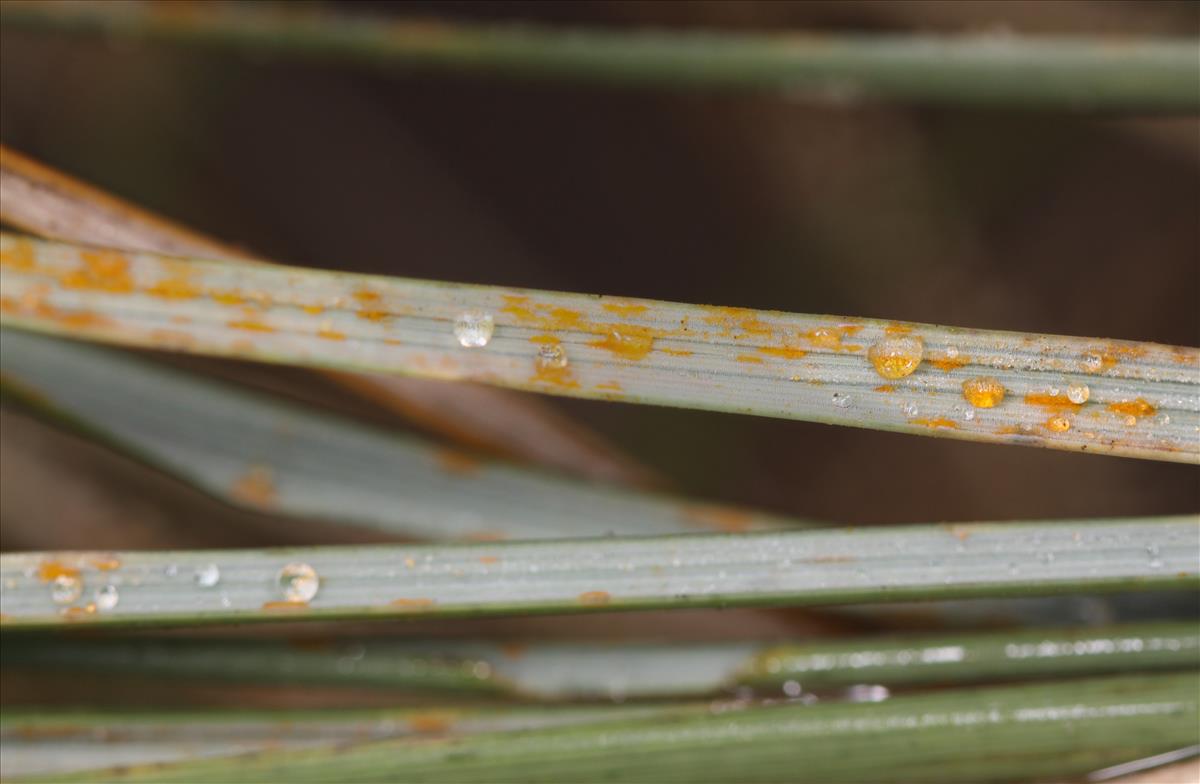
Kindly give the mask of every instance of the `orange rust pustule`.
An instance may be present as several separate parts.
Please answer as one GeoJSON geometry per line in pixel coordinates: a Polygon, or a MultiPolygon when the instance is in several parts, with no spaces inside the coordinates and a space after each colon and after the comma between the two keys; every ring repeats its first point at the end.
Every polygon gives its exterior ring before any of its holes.
{"type": "Polygon", "coordinates": [[[273,474],[270,468],[266,466],[257,465],[251,467],[237,479],[231,489],[231,496],[248,505],[263,508],[269,508],[275,505],[278,493],[273,474]]]}
{"type": "Polygon", "coordinates": [[[309,603],[305,601],[300,601],[281,600],[277,601],[269,601],[264,603],[261,609],[265,611],[301,611],[309,609],[309,603]]]}
{"type": "Polygon", "coordinates": [[[186,275],[178,275],[165,278],[152,285],[145,288],[144,292],[151,295],[166,299],[192,299],[197,297],[203,292],[191,282],[186,275]]]}
{"type": "Polygon", "coordinates": [[[657,349],[662,353],[672,356],[683,357],[693,356],[694,352],[687,350],[677,349],[661,348],[657,349]]]}
{"type": "Polygon", "coordinates": [[[347,338],[344,333],[328,328],[323,327],[318,329],[317,336],[322,339],[338,341],[343,341],[347,338]]]}
{"type": "Polygon", "coordinates": [[[634,361],[639,361],[645,358],[653,349],[654,337],[654,331],[648,328],[631,325],[624,325],[607,332],[602,339],[589,342],[588,345],[606,350],[623,359],[634,361]]]}
{"type": "Polygon", "coordinates": [[[0,266],[27,272],[36,269],[36,260],[32,244],[28,239],[18,238],[13,241],[8,249],[0,250],[0,266]]]}
{"type": "Polygon", "coordinates": [[[364,309],[355,311],[356,317],[365,320],[376,322],[382,321],[393,315],[388,311],[376,309],[364,309]]]}
{"type": "Polygon", "coordinates": [[[890,394],[895,392],[895,387],[892,385],[882,385],[874,388],[874,391],[884,393],[890,394]]]}
{"type": "Polygon", "coordinates": [[[942,417],[935,418],[918,418],[908,420],[910,424],[918,425],[934,429],[940,428],[953,429],[959,429],[958,423],[952,420],[942,417]]]}
{"type": "Polygon", "coordinates": [[[244,330],[270,333],[276,331],[275,328],[260,321],[245,319],[227,321],[227,326],[231,328],[244,330]]]}
{"type": "Polygon", "coordinates": [[[631,303],[603,303],[602,308],[607,311],[623,317],[631,317],[643,314],[648,309],[646,305],[631,303]]]}
{"type": "Polygon", "coordinates": [[[500,559],[496,556],[482,556],[478,559],[480,563],[487,565],[498,563],[500,559]]]}
{"type": "Polygon", "coordinates": [[[57,560],[46,560],[39,565],[38,572],[39,579],[43,582],[50,582],[55,580],[60,577],[64,577],[78,578],[80,575],[80,571],[77,567],[71,566],[57,560]]]}
{"type": "Polygon", "coordinates": [[[943,355],[928,358],[926,361],[944,372],[949,372],[967,365],[970,363],[970,358],[964,355],[953,357],[943,355]]]}
{"type": "Polygon", "coordinates": [[[1078,412],[1083,404],[1072,403],[1065,395],[1051,395],[1044,393],[1027,393],[1023,399],[1026,404],[1038,406],[1052,412],[1078,412]]]}
{"type": "Polygon", "coordinates": [[[0,311],[28,316],[32,315],[39,318],[55,322],[63,326],[74,329],[86,329],[113,325],[109,319],[89,311],[68,311],[57,308],[45,302],[44,298],[47,292],[41,291],[30,291],[19,300],[9,297],[0,297],[0,311]]]}
{"type": "Polygon", "coordinates": [[[407,723],[413,732],[421,734],[435,734],[444,733],[451,729],[453,722],[453,718],[445,714],[423,713],[414,715],[408,718],[407,723]]]}
{"type": "Polygon", "coordinates": [[[623,392],[623,388],[618,381],[610,381],[601,383],[595,385],[595,389],[600,390],[619,393],[623,392]]]}
{"type": "Polygon", "coordinates": [[[747,354],[743,354],[736,357],[736,361],[742,363],[759,364],[763,364],[764,360],[759,356],[747,354]]]}
{"type": "Polygon", "coordinates": [[[66,620],[71,621],[87,620],[95,617],[96,607],[94,603],[90,603],[84,607],[75,606],[65,607],[60,611],[60,615],[66,620]]]}
{"type": "Polygon", "coordinates": [[[450,449],[442,449],[437,452],[436,457],[438,467],[447,473],[463,477],[476,475],[481,469],[481,461],[472,455],[450,449]]]}
{"type": "Polygon", "coordinates": [[[1113,412],[1125,416],[1133,416],[1137,417],[1150,416],[1155,415],[1157,408],[1143,398],[1140,397],[1133,400],[1128,400],[1111,403],[1106,407],[1113,412]]]}
{"type": "Polygon", "coordinates": [[[594,606],[599,605],[605,605],[610,603],[612,599],[611,595],[605,591],[598,590],[596,591],[590,591],[579,594],[577,601],[581,604],[594,606]]]}
{"type": "Polygon", "coordinates": [[[567,389],[575,389],[581,386],[574,376],[571,366],[561,367],[551,367],[538,365],[530,378],[530,382],[544,383],[567,389]]]}
{"type": "Polygon", "coordinates": [[[79,254],[83,263],[78,269],[61,275],[61,282],[64,287],[76,289],[102,291],[112,293],[128,293],[134,290],[133,281],[129,273],[129,262],[125,255],[114,251],[84,251],[79,254]]]}
{"type": "Polygon", "coordinates": [[[353,292],[352,296],[361,303],[373,303],[378,302],[381,298],[379,293],[366,289],[360,289],[353,292]]]}
{"type": "Polygon", "coordinates": [[[815,347],[837,352],[856,351],[861,351],[862,346],[843,344],[843,339],[856,333],[861,330],[861,326],[855,325],[838,325],[831,327],[820,327],[804,333],[804,337],[815,347]]]}
{"type": "Polygon", "coordinates": [[[389,605],[393,607],[416,611],[429,609],[436,605],[435,600],[428,598],[400,598],[390,601],[389,605]]]}
{"type": "Polygon", "coordinates": [[[899,323],[892,323],[885,327],[884,332],[887,335],[904,335],[909,334],[914,330],[911,326],[899,323]]]}
{"type": "Polygon", "coordinates": [[[1059,415],[1048,417],[1048,419],[1041,425],[1046,429],[1052,432],[1059,433],[1063,433],[1069,431],[1071,427],[1071,422],[1067,417],[1059,415]]]}
{"type": "Polygon", "coordinates": [[[730,307],[713,307],[708,309],[710,314],[702,319],[707,323],[722,330],[723,334],[729,335],[737,339],[750,335],[757,336],[767,336],[772,334],[773,330],[770,325],[760,320],[757,313],[750,309],[730,307]]]}
{"type": "Polygon", "coordinates": [[[114,571],[120,568],[121,564],[120,560],[112,556],[98,556],[90,559],[89,563],[94,568],[100,571],[114,571]]]}
{"type": "Polygon", "coordinates": [[[215,301],[221,304],[234,305],[239,305],[245,303],[245,297],[236,292],[215,292],[210,292],[209,296],[215,301]]]}
{"type": "Polygon", "coordinates": [[[761,353],[773,356],[776,356],[788,359],[800,359],[807,355],[808,351],[794,347],[786,346],[778,347],[759,347],[757,350],[761,353]]]}

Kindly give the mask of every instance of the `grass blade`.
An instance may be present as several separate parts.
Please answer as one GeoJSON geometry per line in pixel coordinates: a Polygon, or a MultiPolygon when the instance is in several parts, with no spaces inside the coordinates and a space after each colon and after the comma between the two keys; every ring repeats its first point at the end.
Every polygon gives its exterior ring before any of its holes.
{"type": "Polygon", "coordinates": [[[133,781],[285,781],[528,782],[643,781],[725,782],[958,782],[1065,778],[1195,743],[1200,676],[1189,674],[1121,677],[1045,685],[966,690],[900,697],[874,704],[785,705],[690,718],[641,720],[516,733],[499,733],[432,744],[385,741],[346,747],[305,750],[82,774],[78,780],[133,781]]]}
{"type": "Polygon", "coordinates": [[[402,436],[157,365],[121,353],[0,328],[0,389],[40,410],[232,504],[313,519],[341,521],[406,538],[455,539],[531,539],[615,535],[648,535],[719,530],[766,530],[802,526],[804,522],[578,481],[477,459],[402,436]]]}
{"type": "Polygon", "coordinates": [[[1020,630],[782,643],[744,642],[682,644],[512,643],[355,639],[309,648],[283,641],[193,638],[71,640],[17,637],[2,644],[5,668],[104,673],[145,677],[233,680],[257,683],[310,683],[533,698],[541,700],[620,699],[715,696],[748,686],[774,696],[791,681],[812,692],[868,683],[890,687],[1142,672],[1156,669],[1200,669],[1200,631],[1193,621],[1092,628],[1020,630]]]}
{"type": "Polygon", "coordinates": [[[13,27],[233,48],[252,53],[353,61],[393,69],[399,66],[636,86],[772,89],[803,97],[846,101],[846,97],[954,104],[1042,107],[1190,110],[1200,107],[1200,80],[1195,69],[1197,43],[1194,39],[1133,41],[1059,37],[971,36],[954,38],[925,36],[748,35],[660,31],[636,33],[582,29],[558,30],[525,26],[465,26],[416,21],[391,21],[355,15],[193,3],[188,13],[163,13],[138,5],[38,3],[11,0],[3,5],[0,20],[13,27]]]}
{"type": "MultiPolygon", "coordinates": [[[[331,373],[333,381],[382,406],[473,449],[556,467],[590,478],[642,485],[654,484],[652,474],[597,436],[536,400],[481,386],[442,383],[419,379],[331,373]]],[[[36,162],[0,145],[0,220],[43,237],[108,247],[239,261],[254,261],[250,254],[190,230],[36,162]]]]}
{"type": "Polygon", "coordinates": [[[736,412],[965,439],[1200,464],[1200,350],[1146,343],[1014,333],[498,288],[94,250],[0,234],[0,283],[3,287],[2,321],[13,326],[116,343],[304,365],[480,381],[555,394],[736,412]],[[455,325],[466,314],[485,316],[494,322],[494,335],[484,347],[463,347],[455,337],[455,325]],[[867,355],[891,347],[900,354],[880,357],[878,372],[867,355]],[[996,389],[983,394],[971,386],[981,378],[996,389]]]}
{"type": "Polygon", "coordinates": [[[731,535],[430,546],[329,547],[148,553],[29,553],[0,555],[0,622],[6,627],[53,627],[84,621],[94,626],[406,616],[483,616],[530,613],[663,608],[830,604],[1182,588],[1200,586],[1200,518],[1192,517],[927,526],[731,535]]]}

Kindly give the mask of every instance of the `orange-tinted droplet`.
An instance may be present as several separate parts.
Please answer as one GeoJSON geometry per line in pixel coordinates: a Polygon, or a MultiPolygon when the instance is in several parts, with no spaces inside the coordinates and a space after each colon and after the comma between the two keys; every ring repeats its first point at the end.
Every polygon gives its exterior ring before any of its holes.
{"type": "Polygon", "coordinates": [[[963,382],[962,387],[963,397],[973,406],[977,408],[992,408],[1002,402],[1005,396],[1005,386],[993,377],[974,377],[963,382]]]}
{"type": "Polygon", "coordinates": [[[903,334],[888,336],[874,343],[868,351],[868,357],[879,375],[888,379],[897,379],[905,377],[913,373],[921,363],[924,352],[923,340],[918,336],[903,334]]]}

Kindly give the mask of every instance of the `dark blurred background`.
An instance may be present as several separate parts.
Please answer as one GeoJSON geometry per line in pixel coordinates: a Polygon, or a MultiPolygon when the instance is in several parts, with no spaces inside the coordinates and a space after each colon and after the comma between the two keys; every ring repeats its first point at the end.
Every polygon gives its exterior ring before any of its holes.
{"type": "MultiPolygon", "coordinates": [[[[1198,119],[810,102],[788,94],[620,88],[262,59],[185,46],[154,46],[6,31],[0,34],[0,134],[5,144],[156,211],[282,262],[366,272],[797,311],[1196,345],[1200,342],[1200,125],[1198,119]]],[[[657,469],[684,493],[850,524],[1179,513],[1200,509],[1200,485],[1193,467],[926,438],[732,415],[558,399],[551,401],[657,469]]],[[[661,2],[326,3],[336,11],[461,20],[751,31],[962,32],[1195,36],[1200,30],[1200,5],[1182,2],[661,2]]],[[[293,391],[339,406],[332,388],[293,391]]],[[[256,369],[258,380],[283,371],[256,369]]]]}

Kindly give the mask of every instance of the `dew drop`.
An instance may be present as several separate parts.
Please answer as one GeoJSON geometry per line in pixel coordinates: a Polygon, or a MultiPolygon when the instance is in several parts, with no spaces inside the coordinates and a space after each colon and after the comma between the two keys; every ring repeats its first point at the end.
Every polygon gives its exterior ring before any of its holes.
{"type": "Polygon", "coordinates": [[[231,606],[232,602],[229,596],[223,593],[220,596],[220,602],[223,607],[227,608],[231,606]]]}
{"type": "Polygon", "coordinates": [[[77,576],[65,574],[59,574],[53,581],[51,587],[51,595],[54,602],[60,604],[70,604],[80,597],[83,587],[82,580],[77,576]]]}
{"type": "Polygon", "coordinates": [[[111,610],[116,607],[119,601],[119,595],[118,590],[115,585],[107,584],[97,589],[94,596],[96,608],[101,611],[106,611],[111,610]]]}
{"type": "Polygon", "coordinates": [[[883,685],[875,684],[857,684],[847,689],[846,696],[847,701],[852,702],[881,702],[887,700],[890,695],[889,689],[883,685]]]}
{"type": "Polygon", "coordinates": [[[536,360],[538,366],[547,369],[560,369],[566,367],[569,361],[565,350],[560,343],[542,345],[539,349],[536,360]]]}
{"type": "Polygon", "coordinates": [[[318,592],[320,580],[315,570],[310,565],[303,563],[292,563],[284,566],[280,571],[277,578],[277,583],[287,601],[298,602],[307,602],[313,599],[318,592]]]}
{"type": "Polygon", "coordinates": [[[1061,433],[1070,430],[1071,426],[1070,420],[1062,416],[1055,416],[1046,421],[1046,427],[1053,432],[1061,433]]]}
{"type": "Polygon", "coordinates": [[[1077,384],[1073,383],[1067,386],[1067,396],[1069,401],[1074,404],[1081,405],[1089,400],[1090,396],[1090,390],[1087,384],[1077,384]]]}
{"type": "Polygon", "coordinates": [[[915,403],[909,402],[904,405],[903,411],[906,416],[910,418],[916,417],[920,412],[918,407],[915,403]]]}
{"type": "Polygon", "coordinates": [[[199,567],[195,570],[194,579],[197,585],[204,588],[210,588],[218,584],[220,580],[220,571],[218,565],[212,563],[199,567]]]}
{"type": "Polygon", "coordinates": [[[453,329],[454,334],[460,345],[464,347],[473,348],[486,346],[491,340],[494,330],[494,320],[491,314],[475,311],[470,311],[462,314],[456,319],[453,329]]]}
{"type": "Polygon", "coordinates": [[[968,421],[974,420],[976,415],[974,409],[969,409],[965,410],[963,414],[963,418],[968,421]]]}
{"type": "Polygon", "coordinates": [[[841,408],[848,408],[852,403],[850,396],[844,393],[838,392],[832,393],[832,402],[834,406],[841,408]]]}
{"type": "Polygon", "coordinates": [[[1082,363],[1085,370],[1089,372],[1096,372],[1102,369],[1103,365],[1103,358],[1099,353],[1089,352],[1082,355],[1082,363]]]}
{"type": "Polygon", "coordinates": [[[951,345],[946,348],[945,352],[945,356],[950,359],[956,359],[959,355],[959,349],[955,346],[951,345]]]}
{"type": "Polygon", "coordinates": [[[975,377],[962,382],[962,396],[973,406],[979,408],[992,408],[1004,400],[1006,390],[1002,383],[993,377],[975,377]]]}
{"type": "Polygon", "coordinates": [[[783,684],[782,688],[785,695],[790,698],[795,698],[800,696],[803,690],[801,684],[795,680],[788,680],[783,684]]]}
{"type": "Polygon", "coordinates": [[[913,373],[922,361],[924,349],[923,341],[919,336],[902,335],[898,336],[887,336],[872,344],[868,351],[868,357],[878,374],[886,379],[897,379],[905,377],[913,373]]]}
{"type": "Polygon", "coordinates": [[[1158,546],[1154,544],[1146,545],[1146,552],[1149,558],[1149,567],[1155,569],[1162,568],[1163,562],[1160,556],[1160,550],[1158,546]]]}
{"type": "Polygon", "coordinates": [[[170,578],[175,577],[178,573],[178,566],[175,564],[169,564],[164,568],[163,572],[165,577],[170,578]]]}
{"type": "Polygon", "coordinates": [[[1138,424],[1138,420],[1136,416],[1132,415],[1127,415],[1124,421],[1124,424],[1129,427],[1134,427],[1138,424]]]}
{"type": "Polygon", "coordinates": [[[1048,392],[1049,396],[1054,397],[1058,397],[1061,391],[1058,387],[1052,386],[1048,388],[1048,392]]]}

